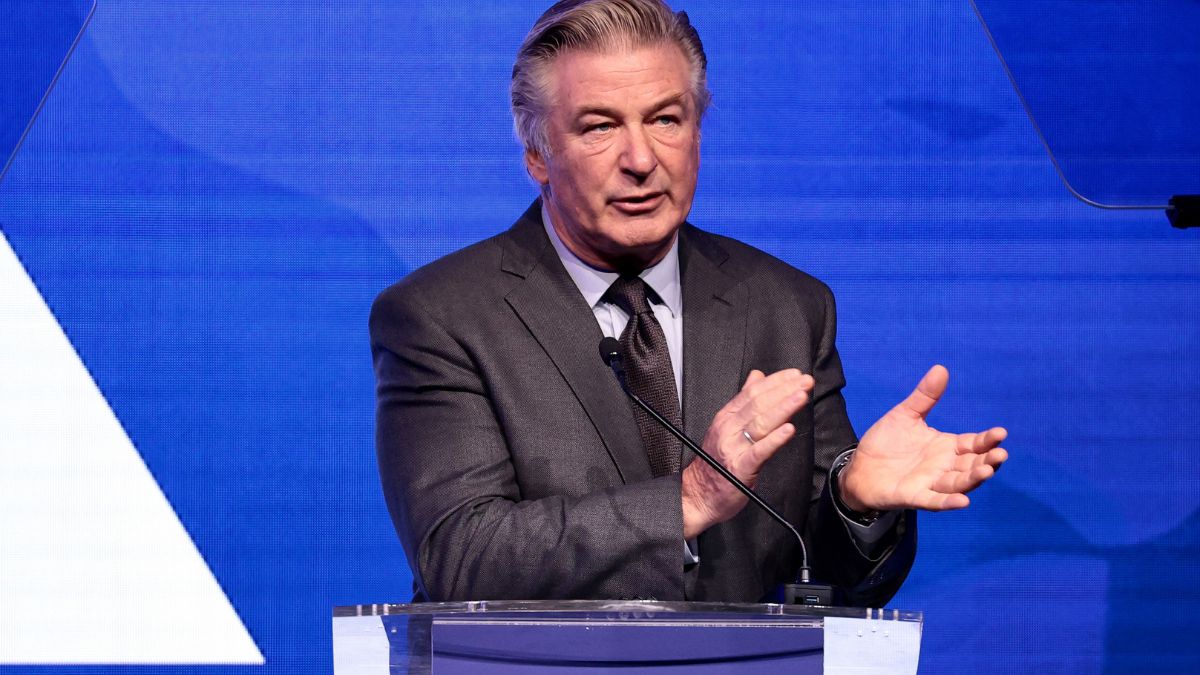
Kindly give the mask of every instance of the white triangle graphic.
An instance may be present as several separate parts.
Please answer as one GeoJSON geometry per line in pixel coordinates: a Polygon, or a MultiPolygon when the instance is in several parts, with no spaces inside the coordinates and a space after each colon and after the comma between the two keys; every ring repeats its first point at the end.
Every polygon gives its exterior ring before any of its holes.
{"type": "Polygon", "coordinates": [[[5,236],[0,231],[0,664],[264,664],[264,659],[173,510],[14,253],[5,236]]]}

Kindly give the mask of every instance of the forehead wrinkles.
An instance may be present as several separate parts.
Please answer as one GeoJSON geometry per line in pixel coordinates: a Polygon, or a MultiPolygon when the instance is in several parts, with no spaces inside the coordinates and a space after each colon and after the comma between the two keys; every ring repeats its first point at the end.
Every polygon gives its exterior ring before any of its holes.
{"type": "Polygon", "coordinates": [[[543,73],[543,93],[550,108],[558,114],[574,115],[577,111],[563,108],[567,103],[562,88],[577,95],[571,104],[580,108],[602,107],[605,98],[615,97],[623,102],[643,96],[653,98],[646,104],[655,104],[671,98],[685,99],[693,94],[689,63],[680,49],[669,43],[648,46],[618,51],[606,50],[574,50],[560,54],[557,58],[546,64],[543,73]],[[638,60],[632,58],[635,54],[657,52],[653,56],[638,60]]]}

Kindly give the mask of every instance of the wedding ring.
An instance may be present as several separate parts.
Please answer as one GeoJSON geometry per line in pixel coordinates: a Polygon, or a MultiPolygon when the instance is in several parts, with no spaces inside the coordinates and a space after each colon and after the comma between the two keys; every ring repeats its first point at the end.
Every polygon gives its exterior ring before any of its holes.
{"type": "Polygon", "coordinates": [[[756,442],[747,429],[743,429],[742,432],[743,437],[750,443],[753,444],[756,442]]]}

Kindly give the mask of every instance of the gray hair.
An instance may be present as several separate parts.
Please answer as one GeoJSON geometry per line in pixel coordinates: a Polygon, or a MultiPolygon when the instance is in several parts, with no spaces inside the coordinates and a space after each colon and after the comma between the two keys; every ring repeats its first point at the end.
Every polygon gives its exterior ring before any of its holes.
{"type": "Polygon", "coordinates": [[[511,102],[515,133],[525,148],[549,157],[549,146],[546,129],[547,99],[546,68],[559,54],[570,50],[607,51],[665,44],[677,44],[690,65],[692,91],[698,118],[703,116],[711,98],[706,81],[707,58],[698,34],[683,11],[675,13],[661,0],[561,0],[545,12],[532,28],[519,49],[512,75],[511,102]]]}

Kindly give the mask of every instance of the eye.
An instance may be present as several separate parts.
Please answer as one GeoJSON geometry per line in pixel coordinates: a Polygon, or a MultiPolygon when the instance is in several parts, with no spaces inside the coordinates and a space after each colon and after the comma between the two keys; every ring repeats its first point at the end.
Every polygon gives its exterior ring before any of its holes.
{"type": "Polygon", "coordinates": [[[607,133],[613,129],[614,125],[610,122],[601,122],[599,123],[591,124],[584,127],[583,134],[594,135],[598,135],[607,133]]]}
{"type": "Polygon", "coordinates": [[[672,127],[678,124],[679,122],[678,118],[672,115],[661,115],[653,119],[653,125],[660,127],[672,127]]]}

